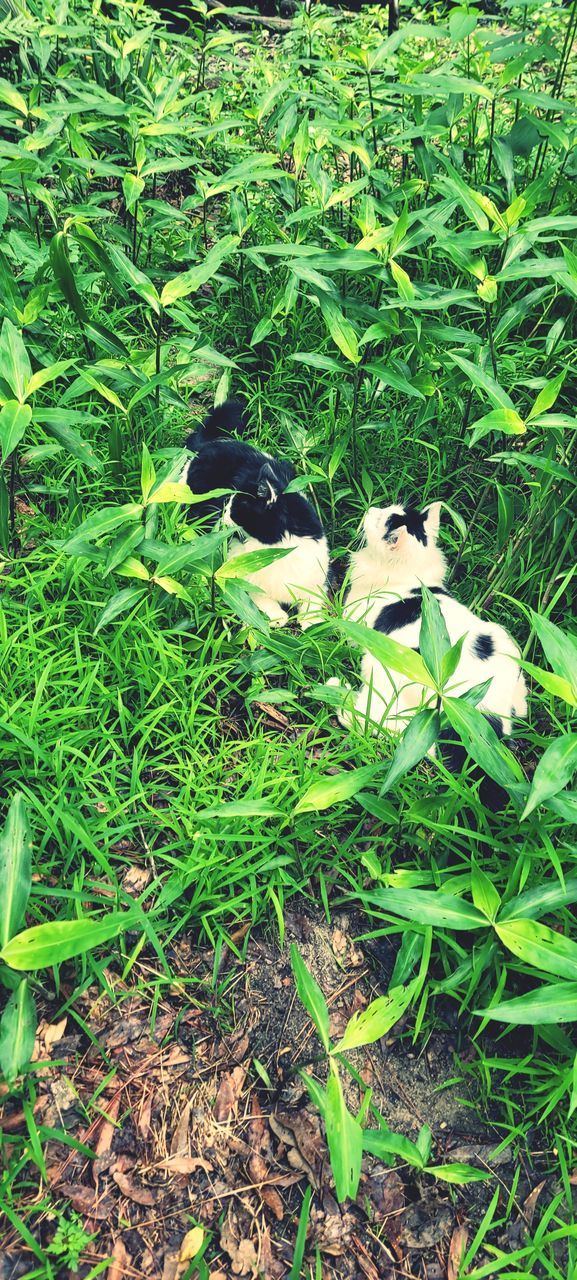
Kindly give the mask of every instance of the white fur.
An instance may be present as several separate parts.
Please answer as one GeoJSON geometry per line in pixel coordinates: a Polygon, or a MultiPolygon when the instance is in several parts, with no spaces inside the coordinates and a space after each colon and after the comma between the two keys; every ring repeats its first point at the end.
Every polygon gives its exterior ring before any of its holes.
{"type": "MultiPolygon", "coordinates": [[[[364,520],[365,547],[350,556],[350,586],[344,609],[344,617],[374,627],[383,606],[406,598],[423,584],[429,588],[442,586],[446,572],[445,558],[436,544],[441,504],[430,506],[425,525],[427,545],[423,544],[404,527],[397,529],[387,540],[383,537],[389,516],[403,513],[403,508],[370,509],[364,520]]],[[[492,683],[478,705],[480,710],[500,716],[505,734],[511,733],[511,716],[524,717],[527,713],[525,678],[518,667],[519,649],[505,629],[497,623],[482,621],[466,607],[449,595],[437,595],[438,601],[452,645],[465,636],[459,663],[445,692],[456,697],[490,678],[492,683]],[[486,659],[479,658],[472,648],[479,635],[490,635],[494,645],[494,654],[486,659]]],[[[362,685],[353,697],[352,690],[339,712],[340,721],[348,727],[353,723],[376,734],[381,727],[396,733],[403,731],[412,716],[423,706],[434,704],[436,695],[421,685],[385,667],[367,652],[361,662],[362,685]]],[[[419,646],[420,618],[389,633],[390,638],[415,649],[419,646]]]]}
{"type": "MultiPolygon", "coordinates": [[[[269,565],[253,573],[247,573],[246,580],[260,589],[255,598],[255,603],[266,615],[274,626],[280,627],[287,623],[288,615],[282,604],[296,604],[298,608],[298,620],[302,630],[321,620],[327,574],[329,565],[329,552],[326,538],[316,539],[286,534],[281,541],[273,546],[261,543],[255,538],[248,538],[243,541],[233,537],[228,548],[228,559],[251,552],[292,548],[289,554],[274,561],[269,565]]],[[[226,507],[222,520],[231,524],[226,507]]]]}

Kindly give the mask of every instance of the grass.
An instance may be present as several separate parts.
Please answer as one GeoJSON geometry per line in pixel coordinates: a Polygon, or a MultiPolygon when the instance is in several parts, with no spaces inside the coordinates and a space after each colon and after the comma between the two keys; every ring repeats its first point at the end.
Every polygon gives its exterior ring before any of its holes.
{"type": "MultiPolygon", "coordinates": [[[[368,928],[401,939],[398,980],[407,982],[430,944],[430,966],[414,1006],[417,1038],[442,1023],[450,1000],[477,1034],[478,1058],[460,1067],[498,1111],[504,1139],[522,1152],[537,1123],[562,1197],[517,1260],[466,1262],[467,1275],[558,1275],[575,1263],[569,1175],[575,1144],[574,1043],[555,1022],[555,1001],[574,1001],[575,796],[571,760],[549,757],[555,782],[520,823],[536,764],[558,740],[574,752],[576,696],[567,654],[547,645],[535,613],[571,636],[575,615],[575,282],[573,9],[512,7],[499,20],[456,10],[385,40],[383,10],[369,9],[353,20],[315,4],[280,42],[230,28],[193,6],[186,34],[168,33],[152,12],[121,3],[106,16],[79,2],[64,20],[40,5],[7,13],[0,97],[2,336],[0,533],[4,552],[0,625],[2,800],[5,813],[17,791],[25,797],[34,848],[27,926],[74,920],[90,911],[137,910],[137,928],[169,977],[168,943],[186,925],[218,950],[237,924],[272,921],[282,936],[286,901],[298,893],[330,910],[345,895],[365,906],[368,928]],[[292,458],[307,477],[341,566],[368,503],[444,499],[444,543],[461,600],[510,626],[534,666],[530,721],[515,749],[524,771],[524,794],[497,817],[485,811],[471,778],[420,764],[383,788],[395,744],[342,733],[323,683],[356,663],[339,625],[339,591],[322,626],[302,635],[266,631],[243,592],[215,585],[213,555],[174,572],[169,588],[154,580],[167,548],[194,546],[199,533],[176,502],[147,504],[129,527],[144,571],[106,569],[113,535],[68,550],[83,521],[106,508],[140,502],[144,444],[159,476],[175,468],[190,419],[230,390],[247,398],[254,440],[292,458]],[[425,908],[417,891],[447,894],[484,912],[486,877],[505,905],[533,891],[526,913],[557,936],[517,951],[483,919],[476,934],[445,924],[436,898],[425,908]],[[550,990],[548,1012],[523,1016],[524,1030],[473,1014],[539,989],[550,990]],[[138,909],[122,887],[123,873],[137,860],[153,872],[138,909]],[[135,605],[96,629],[104,609],[132,586],[135,605]],[[30,374],[48,366],[51,376],[26,390],[30,374]],[[349,770],[377,766],[353,787],[349,770]],[[397,892],[417,893],[402,915],[397,892]],[[311,787],[321,785],[322,803],[310,803],[311,787]],[[558,1262],[556,1232],[569,1252],[558,1262]]],[[[73,995],[113,962],[130,967],[130,952],[117,940],[93,951],[83,943],[73,995]]],[[[19,1148],[8,1162],[3,1201],[14,1214],[27,1173],[19,1148]]],[[[58,970],[27,979],[30,992],[58,991],[58,970]]],[[[7,1082],[16,1095],[31,1088],[32,1070],[7,1082]]],[[[10,992],[17,979],[4,963],[0,974],[10,992]]]]}

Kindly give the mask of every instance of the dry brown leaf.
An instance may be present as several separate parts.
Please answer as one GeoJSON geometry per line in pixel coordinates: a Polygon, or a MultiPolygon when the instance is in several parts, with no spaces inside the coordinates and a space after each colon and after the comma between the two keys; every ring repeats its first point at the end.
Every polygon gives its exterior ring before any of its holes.
{"type": "Polygon", "coordinates": [[[107,1194],[100,1197],[95,1189],[78,1184],[63,1182],[58,1185],[59,1194],[69,1199],[74,1209],[79,1213],[97,1220],[104,1220],[109,1218],[115,1207],[111,1196],[107,1194]]]}
{"type": "Polygon", "coordinates": [[[257,1187],[261,1199],[279,1221],[284,1217],[284,1207],[281,1197],[274,1187],[262,1185],[267,1182],[270,1176],[269,1170],[263,1158],[258,1153],[254,1153],[248,1163],[248,1172],[251,1179],[257,1187]]]}
{"type": "Polygon", "coordinates": [[[175,1174],[188,1175],[195,1172],[199,1167],[208,1173],[212,1172],[212,1167],[209,1162],[201,1158],[177,1155],[169,1157],[165,1160],[161,1161],[156,1167],[175,1174]]]}
{"type": "Polygon", "coordinates": [[[205,1233],[203,1227],[199,1226],[195,1226],[186,1233],[181,1243],[179,1254],[179,1263],[182,1264],[191,1261],[197,1254],[203,1243],[205,1233]]]}
{"type": "Polygon", "coordinates": [[[214,1115],[216,1120],[221,1123],[228,1119],[236,1110],[246,1075],[246,1068],[239,1065],[225,1075],[220,1083],[214,1107],[214,1115]]]}
{"type": "Polygon", "coordinates": [[[253,1093],[250,1100],[250,1105],[252,1118],[248,1127],[248,1132],[250,1145],[256,1150],[260,1150],[264,1146],[270,1146],[270,1140],[264,1116],[257,1095],[253,1093]]]}
{"type": "Polygon", "coordinates": [[[138,896],[146,888],[150,881],[151,877],[151,872],[145,868],[139,867],[133,864],[126,872],[122,880],[122,885],[125,891],[133,896],[138,896]]]}
{"type": "Polygon", "coordinates": [[[179,1265],[178,1255],[171,1251],[167,1251],[164,1257],[162,1277],[162,1280],[177,1280],[179,1265]]]}
{"type": "Polygon", "coordinates": [[[131,1256],[128,1252],[121,1237],[116,1240],[112,1253],[112,1262],[107,1274],[107,1280],[124,1280],[124,1278],[131,1270],[131,1256]]]}
{"type": "Polygon", "coordinates": [[[348,944],[348,940],[346,935],[340,928],[334,928],[331,939],[331,946],[336,957],[341,958],[345,955],[348,944]]]}
{"type": "Polygon", "coordinates": [[[526,1199],[523,1204],[523,1210],[528,1226],[531,1226],[535,1211],[537,1200],[542,1191],[546,1185],[546,1178],[534,1187],[526,1199]]]}
{"type": "Polygon", "coordinates": [[[65,1015],[58,1023],[45,1026],[42,1030],[42,1037],[46,1051],[50,1056],[50,1051],[53,1045],[57,1043],[64,1035],[68,1019],[65,1015]]]}
{"type": "Polygon", "coordinates": [[[142,1097],[137,1120],[137,1125],[139,1132],[145,1140],[150,1132],[153,1095],[151,1091],[147,1091],[142,1097]]]}
{"type": "Polygon", "coordinates": [[[149,1207],[155,1204],[156,1200],[156,1196],[152,1190],[136,1185],[129,1176],[118,1169],[114,1169],[111,1174],[122,1194],[135,1203],[149,1207]]]}
{"type": "Polygon", "coordinates": [[[102,1123],[95,1147],[96,1156],[99,1157],[110,1150],[110,1149],[116,1126],[113,1122],[116,1120],[118,1114],[120,1102],[120,1093],[112,1101],[102,1119],[102,1123]]]}
{"type": "Polygon", "coordinates": [[[179,1118],[171,1140],[170,1151],[170,1155],[186,1155],[189,1151],[189,1140],[190,1114],[192,1106],[191,1100],[185,1103],[179,1118]]]}
{"type": "Polygon", "coordinates": [[[462,1261],[465,1251],[468,1239],[468,1234],[467,1229],[463,1226],[456,1226],[453,1232],[450,1243],[447,1266],[447,1280],[458,1280],[462,1261]]]}

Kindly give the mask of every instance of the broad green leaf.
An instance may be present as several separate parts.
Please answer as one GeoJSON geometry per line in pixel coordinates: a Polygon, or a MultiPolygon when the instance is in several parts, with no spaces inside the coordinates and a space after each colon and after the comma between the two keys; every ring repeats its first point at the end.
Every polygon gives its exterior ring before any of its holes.
{"type": "Polygon", "coordinates": [[[245,578],[276,561],[284,558],[291,553],[292,548],[268,548],[261,551],[259,550],[235,555],[224,561],[215,574],[216,579],[220,582],[230,579],[245,578]]]}
{"type": "Polygon", "coordinates": [[[562,371],[557,377],[547,382],[545,386],[539,394],[527,417],[527,422],[531,421],[551,408],[555,403],[562,387],[565,376],[565,371],[562,371]]]}
{"type": "Polygon", "coordinates": [[[97,457],[91,444],[82,437],[72,424],[76,420],[90,419],[90,415],[85,415],[76,412],[58,408],[33,410],[34,423],[39,423],[47,434],[57,441],[60,446],[90,469],[101,473],[104,469],[101,460],[97,457]]]}
{"type": "Polygon", "coordinates": [[[7,460],[17,447],[23,437],[32,417],[31,407],[27,404],[22,404],[15,400],[10,400],[5,403],[0,413],[0,449],[3,461],[7,460]]]}
{"type": "Polygon", "coordinates": [[[366,1009],[357,1011],[351,1018],[340,1041],[334,1046],[331,1052],[338,1053],[373,1043],[388,1033],[408,1008],[414,993],[415,984],[413,983],[406,987],[401,986],[391,990],[386,994],[372,1001],[366,1009]]]}
{"type": "Polygon", "coordinates": [[[161,293],[160,302],[163,307],[168,307],[178,300],[197,290],[214,276],[224,260],[234,252],[239,243],[239,237],[235,235],[226,235],[208,252],[203,262],[176,277],[165,285],[161,293]]]}
{"type": "Polygon", "coordinates": [[[103,610],[93,633],[95,636],[105,626],[140,602],[147,593],[147,587],[129,587],[120,591],[113,596],[103,610]]]}
{"type": "Polygon", "coordinates": [[[449,14],[449,31],[451,39],[454,43],[461,43],[471,35],[477,26],[478,20],[477,15],[462,8],[452,8],[449,14]]]}
{"type": "Polygon", "coordinates": [[[396,262],[394,258],[390,258],[388,264],[396,284],[399,295],[402,299],[410,301],[415,297],[415,288],[407,272],[396,262]]]}
{"type": "Polygon", "coordinates": [[[2,888],[0,898],[0,947],[4,947],[18,929],[23,921],[31,886],[31,858],[32,846],[25,799],[21,793],[17,793],[12,800],[3,830],[0,836],[0,884],[2,888]]]}
{"type": "Polygon", "coordinates": [[[87,916],[79,920],[47,923],[35,926],[20,933],[5,945],[0,954],[0,959],[18,971],[33,971],[55,965],[82,954],[115,937],[135,923],[135,917],[130,911],[111,913],[106,917],[87,916]]]}
{"type": "Polygon", "coordinates": [[[517,1025],[548,1025],[577,1020],[577,981],[567,981],[559,983],[544,985],[523,995],[494,1005],[483,1010],[473,1010],[474,1015],[517,1025]]]}
{"type": "Polygon", "coordinates": [[[300,799],[294,809],[294,814],[305,812],[322,811],[336,804],[351,799],[373,781],[375,777],[383,768],[382,764],[378,764],[340,771],[333,775],[326,776],[311,784],[300,799]]]}
{"type": "Polygon", "coordinates": [[[398,744],[380,791],[380,796],[390,791],[397,781],[425,757],[438,738],[440,727],[440,717],[435,709],[422,709],[410,720],[398,744]]]}
{"type": "Polygon", "coordinates": [[[498,409],[505,409],[515,412],[513,404],[509,396],[491,376],[478,366],[456,353],[450,353],[449,358],[462,369],[477,388],[484,391],[491,403],[498,409]]]}
{"type": "Polygon", "coordinates": [[[535,770],[526,804],[521,817],[522,821],[539,805],[562,790],[571,779],[577,767],[577,733],[566,733],[552,742],[538,762],[535,770]]]}
{"type": "Polygon", "coordinates": [[[90,369],[85,368],[81,370],[80,376],[89,386],[97,391],[107,402],[120,409],[124,413],[128,412],[115,391],[100,379],[96,378],[90,369]]]}
{"type": "Polygon", "coordinates": [[[20,332],[12,323],[7,316],[3,322],[0,334],[0,378],[5,381],[12,392],[15,399],[22,403],[26,397],[26,388],[32,373],[30,361],[20,332]]]}
{"type": "Polygon", "coordinates": [[[155,504],[178,503],[193,503],[202,501],[206,496],[205,494],[199,495],[195,495],[185,483],[168,481],[165,481],[160,483],[156,489],[153,489],[149,495],[148,501],[155,504]]]}
{"type": "Polygon", "coordinates": [[[332,1171],[334,1176],[337,1199],[341,1204],[348,1198],[354,1199],[357,1194],[360,1178],[363,1147],[363,1132],[360,1125],[347,1108],[338,1071],[335,1065],[331,1060],[329,1077],[326,1090],[325,1121],[326,1133],[332,1171]]]}
{"type": "Polygon", "coordinates": [[[0,78],[0,102],[3,102],[12,107],[23,116],[27,117],[29,113],[26,101],[22,95],[9,81],[4,78],[0,78]]]}
{"type": "Polygon", "coordinates": [[[330,1048],[329,1029],[329,1013],[325,998],[318,984],[304,963],[297,946],[294,942],[290,949],[290,957],[296,985],[297,995],[309,1014],[315,1025],[324,1049],[328,1053],[330,1048]]]}
{"type": "Polygon", "coordinates": [[[156,481],[156,471],[146,444],[143,444],[142,449],[141,476],[141,488],[143,505],[146,504],[148,497],[156,481]]]}
{"type": "Polygon", "coordinates": [[[422,684],[428,689],[435,690],[436,686],[421,657],[418,653],[385,635],[358,623],[343,620],[338,622],[339,629],[363,650],[368,650],[386,669],[399,673],[410,681],[422,684]]]}
{"type": "Polygon", "coordinates": [[[563,699],[573,707],[577,707],[577,696],[568,680],[562,676],[558,675],[527,661],[522,661],[520,666],[529,674],[548,692],[555,696],[563,699]]]}
{"type": "Polygon", "coordinates": [[[122,180],[122,187],[127,211],[133,213],[145,187],[145,183],[144,179],[132,173],[127,173],[122,180]]]}
{"type": "Polygon", "coordinates": [[[69,305],[81,322],[88,320],[88,315],[82,299],[78,290],[69,258],[66,233],[60,230],[51,238],[49,251],[52,268],[56,281],[69,305]]]}
{"type": "Polygon", "coordinates": [[[28,979],[23,979],[8,1000],[0,1021],[0,1070],[8,1084],[12,1084],[19,1074],[29,1063],[34,1047],[37,1019],[34,1001],[28,987],[28,979]]]}
{"type": "MultiPolygon", "coordinates": [[[[132,527],[118,534],[111,543],[103,570],[103,577],[105,578],[123,564],[144,539],[144,530],[140,524],[136,528],[132,527]]],[[[145,570],[147,579],[148,574],[145,570]]]]}
{"type": "Polygon", "coordinates": [[[499,738],[492,726],[481,711],[463,698],[458,699],[443,697],[443,709],[452,727],[458,735],[470,756],[480,768],[505,789],[514,789],[524,777],[517,761],[510,751],[499,738]]]}
{"type": "Polygon", "coordinates": [[[156,315],[160,315],[160,301],[157,290],[147,275],[136,267],[125,253],[116,245],[110,245],[107,250],[113,266],[123,279],[152,309],[156,315]]]}
{"type": "Polygon", "coordinates": [[[419,648],[422,657],[437,686],[441,687],[443,671],[443,660],[451,648],[451,644],[444,617],[437,598],[425,585],[421,587],[422,602],[422,618],[419,636],[419,648]]]}
{"type": "Polygon", "coordinates": [[[356,364],[359,360],[358,337],[352,325],[346,318],[336,303],[324,294],[320,294],[319,300],[322,313],[332,339],[347,359],[356,364]]]}
{"type": "Polygon", "coordinates": [[[487,918],[474,905],[459,897],[436,891],[387,888],[364,894],[362,899],[369,905],[387,913],[422,924],[440,927],[447,927],[462,931],[488,927],[487,918]]]}
{"type": "Polygon", "coordinates": [[[476,908],[493,921],[498,913],[501,903],[500,896],[489,876],[479,866],[475,859],[471,861],[471,886],[473,901],[476,908]]]}
{"type": "Polygon", "coordinates": [[[492,1176],[491,1171],[480,1169],[474,1166],[458,1162],[437,1166],[427,1166],[426,1173],[440,1180],[450,1184],[459,1185],[485,1180],[492,1176]]]}
{"type": "Polygon", "coordinates": [[[423,1158],[418,1146],[414,1142],[403,1135],[384,1129],[373,1130],[367,1129],[362,1132],[363,1150],[387,1162],[386,1157],[390,1155],[395,1155],[413,1167],[422,1170],[424,1163],[423,1158]]]}
{"type": "Polygon", "coordinates": [[[505,922],[497,921],[495,929],[503,944],[519,958],[532,967],[577,982],[577,943],[545,925],[530,919],[518,919],[505,922]]]}
{"type": "Polygon", "coordinates": [[[577,698],[577,636],[565,632],[559,627],[548,619],[531,610],[532,624],[542,646],[546,656],[555,673],[560,676],[568,682],[577,698]]]}
{"type": "Polygon", "coordinates": [[[577,902],[577,877],[567,877],[562,885],[557,881],[545,883],[523,893],[510,901],[502,908],[499,918],[500,923],[506,920],[530,918],[536,919],[563,906],[570,905],[577,902]]]}
{"type": "Polygon", "coordinates": [[[189,603],[194,603],[190,594],[184,586],[171,576],[154,574],[153,581],[163,589],[167,594],[172,595],[189,603]]]}
{"type": "Polygon", "coordinates": [[[140,504],[129,503],[124,505],[105,507],[99,509],[81,523],[63,546],[66,551],[72,550],[75,542],[82,540],[92,540],[110,533],[124,524],[141,519],[143,509],[140,504]]]}
{"type": "Polygon", "coordinates": [[[39,370],[30,378],[26,387],[26,399],[36,391],[49,382],[57,379],[75,363],[73,359],[66,359],[54,363],[39,370]]]}
{"type": "Polygon", "coordinates": [[[498,408],[469,424],[469,430],[473,433],[472,446],[491,431],[500,431],[507,435],[520,435],[526,432],[526,424],[515,410],[503,408],[498,408]]]}

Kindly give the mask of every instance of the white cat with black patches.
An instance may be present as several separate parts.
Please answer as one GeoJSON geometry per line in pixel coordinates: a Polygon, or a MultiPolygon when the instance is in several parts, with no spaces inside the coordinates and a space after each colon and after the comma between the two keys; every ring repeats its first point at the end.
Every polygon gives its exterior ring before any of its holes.
{"type": "MultiPolygon", "coordinates": [[[[436,595],[452,646],[465,636],[459,661],[447,691],[455,698],[490,679],[489,686],[477,706],[489,719],[500,736],[510,734],[513,719],[527,715],[526,684],[518,664],[520,655],[517,645],[501,625],[483,621],[448,593],[443,585],[447,569],[445,559],[437,543],[441,506],[437,501],[423,512],[411,507],[370,508],[363,521],[364,546],[350,556],[350,584],[344,607],[344,617],[362,623],[417,651],[419,647],[422,599],[420,586],[424,585],[436,595]]],[[[353,695],[352,690],[338,714],[342,723],[377,732],[382,728],[398,734],[421,707],[435,701],[434,693],[388,668],[366,652],[361,663],[362,687],[353,695]]]]}
{"type": "Polygon", "coordinates": [[[213,497],[190,508],[191,518],[223,519],[223,523],[237,528],[238,534],[230,540],[227,551],[228,559],[251,552],[278,549],[288,553],[260,569],[246,573],[246,581],[258,588],[254,601],[274,626],[284,626],[289,619],[288,608],[296,604],[299,624],[303,630],[321,619],[329,561],[329,550],[323,527],[313,507],[300,492],[286,492],[296,474],[291,462],[274,458],[242,440],[233,438],[231,432],[243,433],[247,424],[243,405],[230,401],[217,407],[188,439],[187,446],[196,456],[186,465],[182,478],[195,494],[207,494],[219,490],[233,490],[231,497],[213,497]]]}

